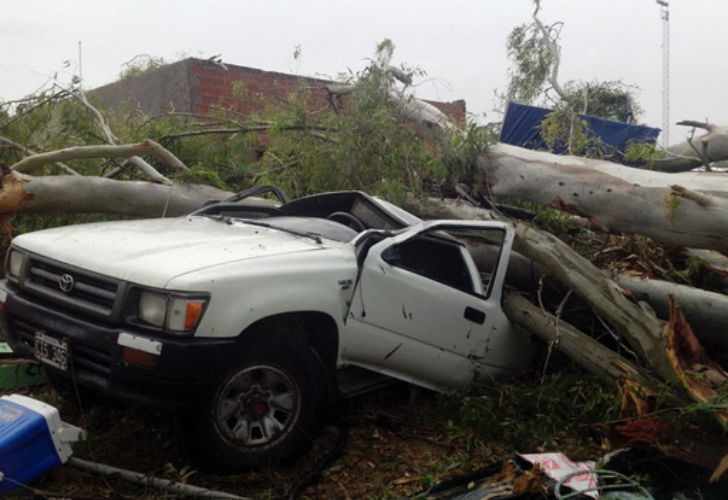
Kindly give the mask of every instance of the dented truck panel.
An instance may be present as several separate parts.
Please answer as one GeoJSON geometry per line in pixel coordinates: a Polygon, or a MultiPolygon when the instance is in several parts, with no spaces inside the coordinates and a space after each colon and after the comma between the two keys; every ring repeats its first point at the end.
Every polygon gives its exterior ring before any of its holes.
{"type": "Polygon", "coordinates": [[[400,234],[377,243],[368,251],[354,295],[346,332],[346,348],[342,356],[353,363],[431,388],[440,390],[469,385],[479,376],[494,376],[503,371],[523,367],[528,360],[530,336],[512,329],[500,306],[502,288],[513,239],[513,231],[507,224],[495,222],[455,221],[430,221],[412,226],[400,234]],[[488,269],[478,268],[463,241],[463,234],[483,244],[489,243],[498,247],[497,260],[488,269]]]}

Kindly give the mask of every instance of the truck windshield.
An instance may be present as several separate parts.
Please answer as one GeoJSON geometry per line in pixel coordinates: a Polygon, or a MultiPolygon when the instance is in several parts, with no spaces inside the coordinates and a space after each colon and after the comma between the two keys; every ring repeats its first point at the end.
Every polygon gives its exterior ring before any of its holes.
{"type": "Polygon", "coordinates": [[[246,224],[275,229],[299,236],[310,238],[318,243],[322,243],[322,238],[340,242],[347,242],[352,240],[358,233],[352,229],[340,223],[333,221],[316,217],[302,217],[280,216],[267,217],[263,219],[251,219],[218,214],[199,214],[201,216],[210,218],[231,224],[237,222],[241,222],[246,224]]]}
{"type": "Polygon", "coordinates": [[[263,219],[240,219],[243,223],[277,229],[293,234],[301,236],[309,237],[321,244],[321,238],[325,238],[333,241],[346,242],[351,241],[358,233],[352,229],[335,221],[314,217],[301,217],[276,216],[263,219]]]}

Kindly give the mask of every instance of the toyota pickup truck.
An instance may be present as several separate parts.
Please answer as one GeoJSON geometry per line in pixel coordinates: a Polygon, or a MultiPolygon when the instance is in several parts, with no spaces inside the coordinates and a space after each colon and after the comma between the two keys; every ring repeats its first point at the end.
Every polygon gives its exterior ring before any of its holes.
{"type": "Polygon", "coordinates": [[[423,220],[385,201],[359,191],[331,192],[289,201],[278,189],[266,185],[205,206],[188,216],[72,225],[22,234],[13,240],[5,261],[5,278],[0,287],[4,323],[14,351],[44,362],[52,382],[72,382],[130,402],[174,404],[191,410],[189,436],[199,455],[210,464],[231,468],[276,463],[295,457],[307,448],[348,368],[441,391],[467,387],[479,378],[490,378],[523,367],[529,360],[532,338],[509,323],[501,308],[501,296],[513,238],[513,228],[501,221],[423,220]],[[251,201],[272,194],[278,198],[274,204],[251,201]]]}

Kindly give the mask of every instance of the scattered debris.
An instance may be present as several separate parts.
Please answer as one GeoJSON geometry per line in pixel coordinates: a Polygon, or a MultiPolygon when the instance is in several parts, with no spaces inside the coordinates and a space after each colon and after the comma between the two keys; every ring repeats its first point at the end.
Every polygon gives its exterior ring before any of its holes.
{"type": "Polygon", "coordinates": [[[593,473],[596,463],[592,461],[581,462],[576,463],[572,461],[562,453],[541,453],[539,454],[519,454],[520,457],[537,467],[546,475],[564,485],[578,492],[585,492],[586,495],[596,499],[598,496],[596,491],[597,481],[597,476],[593,473]]]}
{"type": "MultiPolygon", "coordinates": [[[[561,500],[615,499],[624,500],[654,500],[654,496],[643,486],[630,477],[619,472],[605,469],[597,469],[595,461],[574,462],[562,453],[540,453],[538,454],[520,454],[513,459],[495,464],[460,478],[443,482],[415,497],[430,500],[516,500],[538,498],[561,500]]],[[[611,456],[621,453],[621,450],[604,458],[602,462],[608,461],[611,456]]]]}

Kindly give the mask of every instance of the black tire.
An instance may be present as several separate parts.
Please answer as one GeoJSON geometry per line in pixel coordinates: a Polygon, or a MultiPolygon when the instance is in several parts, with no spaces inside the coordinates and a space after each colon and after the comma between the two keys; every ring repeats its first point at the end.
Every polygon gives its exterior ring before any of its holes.
{"type": "Polygon", "coordinates": [[[219,471],[232,471],[262,468],[290,461],[308,450],[314,441],[325,412],[327,387],[324,366],[312,348],[283,333],[272,332],[265,334],[255,334],[248,339],[242,351],[239,364],[230,370],[204,400],[202,412],[190,416],[188,435],[194,452],[204,465],[219,471]]]}

